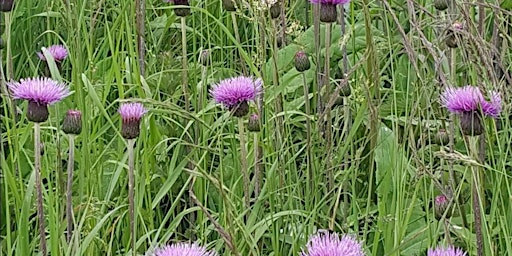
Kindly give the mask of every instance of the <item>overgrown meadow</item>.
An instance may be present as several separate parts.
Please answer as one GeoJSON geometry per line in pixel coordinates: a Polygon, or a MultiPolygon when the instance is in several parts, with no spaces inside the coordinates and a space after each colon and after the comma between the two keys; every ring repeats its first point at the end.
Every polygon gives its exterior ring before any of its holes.
{"type": "MultiPolygon", "coordinates": [[[[181,242],[194,242],[222,255],[328,255],[307,253],[308,239],[315,234],[337,233],[359,240],[365,255],[426,255],[429,248],[452,245],[472,255],[512,255],[512,169],[510,112],[512,4],[510,0],[398,0],[382,1],[356,0],[330,8],[304,0],[255,1],[236,0],[232,9],[228,0],[184,1],[138,0],[134,1],[16,0],[12,12],[1,12],[1,104],[0,255],[151,255],[156,248],[181,242]],[[72,94],[49,106],[48,120],[33,122],[30,100],[17,99],[9,84],[33,77],[48,77],[67,86],[72,94]],[[262,81],[262,88],[254,98],[229,107],[217,100],[212,90],[224,80],[240,76],[262,81]],[[127,139],[120,105],[141,102],[146,111],[140,120],[140,135],[127,139]],[[62,123],[69,109],[81,112],[81,130],[76,136],[64,131],[62,123]],[[474,97],[458,98],[449,93],[468,84],[482,95],[469,105],[474,97]],[[51,45],[63,45],[69,54],[61,61],[48,49],[51,45]],[[486,104],[492,104],[498,115],[487,116],[486,104]]],[[[0,6],[12,1],[0,0],[0,6]]]]}

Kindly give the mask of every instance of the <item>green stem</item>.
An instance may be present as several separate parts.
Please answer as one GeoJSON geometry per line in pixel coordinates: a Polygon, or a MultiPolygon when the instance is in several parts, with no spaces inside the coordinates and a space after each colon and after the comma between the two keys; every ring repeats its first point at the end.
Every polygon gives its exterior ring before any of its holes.
{"type": "Polygon", "coordinates": [[[66,200],[66,207],[67,229],[67,242],[70,243],[72,237],[73,231],[73,227],[72,194],[73,173],[74,169],[74,135],[69,134],[69,151],[67,167],[67,171],[68,175],[67,179],[66,200]]]}
{"type": "Polygon", "coordinates": [[[250,184],[248,171],[247,156],[247,152],[246,148],[244,127],[243,118],[239,117],[238,118],[239,133],[240,149],[240,154],[241,170],[243,177],[244,202],[246,207],[249,207],[249,186],[250,184]]]}
{"type": "Polygon", "coordinates": [[[137,0],[135,1],[136,9],[136,18],[137,40],[137,46],[139,61],[139,67],[140,75],[143,76],[145,75],[145,42],[144,38],[145,30],[145,0],[137,0]]]}
{"type": "Polygon", "coordinates": [[[134,186],[135,180],[134,182],[135,177],[134,162],[134,149],[135,139],[129,139],[127,147],[128,159],[128,179],[129,207],[129,216],[131,240],[131,247],[132,255],[136,255],[135,250],[136,233],[135,222],[135,203],[134,186]]]}
{"type": "Polygon", "coordinates": [[[320,4],[313,4],[313,10],[314,36],[315,49],[316,57],[315,55],[316,61],[316,77],[315,75],[316,81],[316,93],[314,93],[314,101],[312,101],[316,103],[316,113],[319,114],[322,112],[322,99],[321,95],[322,83],[321,64],[320,45],[320,19],[319,21],[320,13],[320,4]]]}
{"type": "MultiPolygon", "coordinates": [[[[332,138],[332,128],[331,107],[329,103],[326,109],[324,109],[325,113],[325,121],[326,123],[324,127],[326,143],[327,153],[325,164],[326,164],[327,177],[328,191],[332,191],[334,184],[334,180],[333,171],[331,167],[331,160],[332,138]]],[[[325,95],[324,99],[330,99],[330,59],[331,33],[332,23],[327,23],[325,33],[325,52],[324,75],[323,83],[325,95]]],[[[321,119],[320,122],[324,122],[321,119]]]]}
{"type": "Polygon", "coordinates": [[[255,183],[254,181],[255,186],[254,191],[255,197],[256,199],[259,195],[260,191],[261,178],[261,174],[259,158],[260,158],[259,151],[259,147],[258,132],[254,132],[253,136],[253,140],[254,160],[255,158],[254,167],[254,175],[255,183]]]}
{"type": "Polygon", "coordinates": [[[40,249],[43,256],[47,256],[47,249],[45,229],[45,221],[43,203],[43,196],[41,180],[41,172],[40,174],[41,166],[41,161],[40,125],[39,123],[34,123],[34,139],[35,169],[35,177],[37,196],[37,213],[39,221],[40,243],[40,249]]]}
{"type": "MultiPolygon", "coordinates": [[[[235,38],[238,44],[241,46],[241,42],[238,25],[237,22],[236,14],[235,12],[231,12],[231,15],[233,27],[235,35],[235,38]]],[[[240,59],[240,65],[242,68],[242,73],[245,75],[249,74],[248,73],[242,57],[241,54],[238,54],[240,59]]]]}
{"type": "MultiPolygon", "coordinates": [[[[275,102],[276,128],[276,149],[279,165],[279,178],[280,186],[283,187],[284,185],[284,166],[282,152],[283,143],[284,127],[284,123],[283,116],[280,114],[283,110],[283,102],[282,93],[277,93],[275,102]]],[[[279,77],[277,60],[278,56],[277,35],[277,24],[275,20],[272,20],[272,28],[274,32],[274,36],[272,38],[273,42],[272,46],[272,50],[273,78],[273,83],[275,87],[279,87],[279,77]]]]}
{"type": "MultiPolygon", "coordinates": [[[[480,167],[472,166],[472,195],[474,219],[474,223],[476,239],[477,251],[477,256],[484,256],[484,249],[482,227],[482,202],[481,198],[483,191],[483,187],[481,182],[480,167]]],[[[467,136],[469,146],[473,156],[478,160],[481,154],[480,147],[478,147],[478,141],[480,137],[467,136]]],[[[483,134],[479,136],[484,136],[483,134]]]]}
{"type": "Polygon", "coordinates": [[[302,73],[303,83],[304,96],[306,116],[306,128],[307,132],[306,151],[306,166],[308,175],[307,180],[308,178],[308,195],[312,195],[314,186],[314,173],[311,164],[312,155],[311,150],[311,119],[310,121],[311,109],[309,95],[309,86],[308,86],[305,73],[302,73]]]}
{"type": "Polygon", "coordinates": [[[185,104],[185,110],[188,111],[190,110],[190,106],[188,92],[188,69],[187,48],[186,27],[186,21],[185,17],[181,17],[181,33],[182,39],[181,37],[182,43],[182,87],[185,104]]]}

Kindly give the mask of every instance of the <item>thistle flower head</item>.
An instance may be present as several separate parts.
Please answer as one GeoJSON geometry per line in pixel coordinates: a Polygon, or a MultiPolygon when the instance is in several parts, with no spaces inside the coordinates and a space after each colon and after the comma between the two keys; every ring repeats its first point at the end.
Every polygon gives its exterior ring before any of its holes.
{"type": "MultiPolygon", "coordinates": [[[[68,53],[67,49],[64,46],[60,45],[53,45],[47,48],[47,49],[52,56],[56,62],[60,62],[64,60],[67,57],[68,53]]],[[[46,58],[42,52],[37,52],[38,57],[43,61],[46,61],[46,58]]]]}
{"type": "Polygon", "coordinates": [[[252,132],[258,132],[261,130],[260,125],[260,119],[258,115],[259,114],[254,113],[250,115],[248,122],[248,130],[252,132]]]}
{"type": "Polygon", "coordinates": [[[492,117],[496,117],[500,114],[501,110],[501,97],[497,92],[493,91],[491,93],[490,101],[486,101],[483,95],[478,87],[474,86],[467,86],[460,88],[447,88],[440,98],[444,106],[451,112],[460,114],[464,113],[473,112],[477,112],[481,110],[483,114],[492,117]]]}
{"type": "Polygon", "coordinates": [[[69,110],[64,118],[62,125],[62,130],[67,134],[72,134],[77,135],[81,133],[82,127],[82,114],[80,111],[76,110],[69,110]]]}
{"type": "Polygon", "coordinates": [[[236,77],[227,79],[221,81],[217,84],[213,85],[212,89],[210,91],[211,96],[215,99],[216,102],[222,104],[227,108],[233,111],[238,112],[239,108],[243,108],[240,113],[234,115],[239,117],[248,114],[248,101],[252,101],[256,99],[257,95],[261,92],[263,83],[261,79],[255,79],[251,77],[240,76],[236,77]]]}
{"type": "Polygon", "coordinates": [[[310,0],[311,3],[322,4],[332,5],[336,5],[345,4],[350,2],[350,0],[310,0]]]}
{"type": "Polygon", "coordinates": [[[122,136],[126,139],[133,139],[139,136],[140,130],[140,121],[143,115],[147,112],[142,103],[125,103],[120,106],[118,111],[121,116],[122,120],[122,127],[121,132],[122,136]]]}
{"type": "Polygon", "coordinates": [[[306,250],[301,253],[301,256],[332,256],[336,255],[351,256],[364,256],[365,254],[362,247],[362,243],[358,241],[353,237],[348,235],[344,235],[340,237],[338,234],[334,233],[331,234],[327,233],[319,233],[312,236],[309,240],[306,246],[306,250]]]}
{"type": "Polygon", "coordinates": [[[447,211],[449,206],[449,201],[448,197],[443,194],[436,196],[434,200],[434,210],[435,216],[438,220],[442,218],[445,213],[446,212],[448,219],[451,215],[451,211],[447,211]]]}
{"type": "Polygon", "coordinates": [[[466,254],[465,252],[458,248],[456,248],[452,246],[447,246],[449,247],[438,247],[434,249],[432,248],[429,249],[427,253],[427,256],[465,256],[466,254]]]}
{"type": "Polygon", "coordinates": [[[60,101],[64,98],[70,95],[70,93],[66,85],[45,77],[44,78],[38,77],[32,78],[22,79],[18,82],[10,82],[7,84],[12,94],[14,99],[22,99],[44,105],[50,105],[60,101]]]}
{"type": "Polygon", "coordinates": [[[217,252],[212,251],[208,251],[205,247],[200,246],[195,243],[176,243],[178,244],[167,245],[156,249],[152,256],[218,256],[217,252]]]}

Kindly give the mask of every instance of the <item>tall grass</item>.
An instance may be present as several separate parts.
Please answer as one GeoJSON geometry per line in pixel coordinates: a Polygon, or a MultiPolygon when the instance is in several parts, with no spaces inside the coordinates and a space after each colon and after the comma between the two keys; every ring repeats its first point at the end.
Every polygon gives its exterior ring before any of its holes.
{"type": "Polygon", "coordinates": [[[329,50],[315,45],[315,41],[326,42],[325,26],[314,22],[316,8],[306,1],[284,1],[288,44],[277,47],[275,39],[280,25],[255,6],[258,0],[243,4],[233,13],[223,11],[221,1],[191,1],[191,15],[184,19],[185,34],[181,32],[182,20],[173,13],[174,5],[158,0],[145,1],[144,55],[140,51],[134,1],[68,1],[34,1],[17,1],[12,13],[2,13],[4,47],[0,59],[2,64],[0,218],[0,255],[32,255],[40,252],[36,207],[32,127],[26,119],[26,103],[11,100],[4,85],[6,81],[44,74],[46,65],[34,53],[51,44],[64,44],[71,52],[60,70],[52,69],[54,78],[61,77],[75,93],[50,109],[50,119],[41,125],[41,141],[44,145],[41,161],[48,255],[126,255],[131,248],[128,198],[128,151],[120,133],[121,121],[116,111],[122,99],[136,98],[150,111],[143,119],[141,133],[134,146],[136,154],[135,200],[136,226],[135,252],[140,255],[158,246],[178,241],[195,241],[224,255],[298,255],[311,234],[323,229],[358,235],[369,255],[424,255],[429,247],[451,243],[476,256],[477,245],[471,188],[474,169],[482,172],[480,198],[484,255],[512,255],[511,152],[510,94],[511,74],[511,11],[506,2],[458,2],[447,13],[435,10],[430,0],[354,1],[345,9],[345,36],[341,34],[341,24],[332,24],[329,50]],[[463,139],[456,116],[452,118],[439,103],[439,95],[446,86],[462,86],[467,84],[478,85],[484,90],[498,90],[505,102],[500,119],[486,121],[486,158],[479,159],[463,139]],[[207,90],[214,82],[244,73],[264,80],[265,90],[261,104],[250,107],[260,115],[261,131],[252,139],[243,140],[246,151],[241,150],[238,120],[211,100],[207,90]],[[58,170],[66,171],[68,142],[60,128],[64,113],[71,108],[82,110],[83,132],[75,138],[73,193],[74,230],[70,242],[66,241],[66,202],[58,170]],[[352,92],[341,107],[325,100],[318,87],[318,71],[331,74],[333,82],[350,86],[352,92]],[[444,45],[447,29],[455,21],[463,23],[464,28],[458,48],[451,49],[444,45]],[[450,195],[453,206],[443,219],[435,219],[433,199],[441,193],[450,195]],[[318,122],[325,122],[313,106],[330,107],[331,143],[327,148],[318,122]],[[312,59],[312,68],[302,75],[293,66],[293,57],[298,50],[304,50],[312,59]],[[244,203],[243,169],[250,171],[249,204],[244,203]],[[434,140],[442,128],[454,138],[450,146],[434,140]],[[310,115],[306,114],[304,82],[309,85],[312,102],[310,115]],[[182,45],[186,45],[187,83],[182,83],[182,45]],[[198,59],[205,48],[210,52],[211,63],[203,67],[198,59]],[[254,168],[258,164],[262,182],[256,190],[254,168]],[[247,169],[242,167],[239,156],[247,153],[247,169]],[[188,101],[184,102],[182,84],[187,84],[188,101]],[[311,142],[307,134],[307,119],[311,121],[311,142]],[[138,56],[145,56],[145,66],[142,71],[138,56]],[[322,71],[327,59],[331,70],[322,71]],[[339,68],[346,76],[334,77],[339,68]],[[327,174],[332,174],[332,186],[328,185],[327,174]],[[343,57],[346,49],[346,68],[343,57]]]}

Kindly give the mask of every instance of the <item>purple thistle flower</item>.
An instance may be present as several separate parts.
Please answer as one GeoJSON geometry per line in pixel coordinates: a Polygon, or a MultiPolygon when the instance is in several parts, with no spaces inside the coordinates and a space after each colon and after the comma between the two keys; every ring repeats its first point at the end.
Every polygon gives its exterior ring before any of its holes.
{"type": "Polygon", "coordinates": [[[37,103],[43,105],[50,105],[60,101],[64,98],[70,95],[70,93],[66,85],[45,77],[44,78],[38,77],[33,78],[21,79],[20,82],[10,82],[7,84],[12,93],[14,99],[22,99],[37,103]]]}
{"type": "Polygon", "coordinates": [[[259,94],[261,92],[263,83],[261,79],[255,79],[251,77],[240,76],[223,80],[213,86],[210,93],[217,103],[220,103],[229,109],[234,111],[234,115],[238,117],[246,115],[248,112],[248,101],[253,101],[259,94]]]}
{"type": "Polygon", "coordinates": [[[47,120],[49,114],[47,106],[55,103],[70,95],[70,93],[66,85],[45,77],[45,78],[36,77],[36,78],[21,79],[19,82],[14,81],[7,84],[12,94],[14,99],[23,99],[29,101],[27,116],[28,120],[34,122],[43,122],[47,120]]]}
{"type": "Polygon", "coordinates": [[[441,97],[441,100],[445,107],[451,112],[460,114],[467,112],[475,112],[481,109],[483,114],[489,116],[493,117],[497,117],[501,111],[501,97],[497,92],[493,91],[491,93],[491,97],[490,102],[486,101],[479,88],[474,86],[468,86],[470,85],[460,88],[447,88],[441,97]]]}
{"type": "Polygon", "coordinates": [[[444,247],[441,246],[434,249],[430,248],[427,253],[427,256],[465,256],[466,254],[467,253],[458,248],[456,248],[452,246],[444,247]]]}
{"type": "Polygon", "coordinates": [[[133,139],[137,137],[140,133],[140,121],[142,117],[147,111],[141,103],[125,103],[120,106],[118,111],[121,116],[122,122],[122,127],[121,132],[122,136],[126,139],[133,139]]]}
{"type": "Polygon", "coordinates": [[[218,256],[217,252],[212,251],[208,251],[205,247],[200,246],[195,243],[176,243],[178,244],[167,245],[159,248],[155,250],[152,256],[218,256]]]}
{"type": "Polygon", "coordinates": [[[337,255],[350,256],[364,256],[365,254],[362,247],[362,243],[358,241],[353,237],[349,235],[344,235],[340,237],[337,233],[319,233],[310,237],[310,238],[306,247],[306,252],[302,251],[301,256],[333,256],[337,255]]]}
{"type": "MultiPolygon", "coordinates": [[[[68,53],[67,49],[64,46],[60,45],[53,45],[47,48],[47,49],[57,63],[62,61],[67,57],[68,53]]],[[[43,53],[41,52],[37,52],[38,57],[43,61],[46,61],[46,59],[43,53]]]]}
{"type": "Polygon", "coordinates": [[[345,4],[350,2],[350,0],[310,0],[311,3],[319,4],[323,4],[336,5],[345,4]]]}

